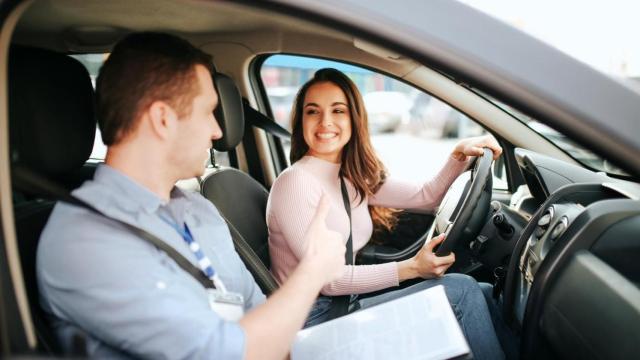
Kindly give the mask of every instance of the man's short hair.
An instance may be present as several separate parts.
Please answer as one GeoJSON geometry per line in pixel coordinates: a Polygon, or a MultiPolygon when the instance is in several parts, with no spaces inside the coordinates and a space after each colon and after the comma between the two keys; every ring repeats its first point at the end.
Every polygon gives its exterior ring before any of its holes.
{"type": "Polygon", "coordinates": [[[198,49],[185,40],[169,34],[145,32],[128,35],[117,44],[101,69],[97,81],[96,89],[98,122],[104,144],[113,146],[137,126],[137,120],[143,111],[155,101],[164,101],[175,109],[180,117],[190,114],[192,101],[199,91],[199,85],[195,70],[197,63],[212,71],[212,57],[198,49]]]}

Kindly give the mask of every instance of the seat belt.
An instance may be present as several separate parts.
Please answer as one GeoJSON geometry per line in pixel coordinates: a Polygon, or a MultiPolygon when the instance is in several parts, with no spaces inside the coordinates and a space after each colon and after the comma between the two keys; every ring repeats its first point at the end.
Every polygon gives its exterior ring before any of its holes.
{"type": "Polygon", "coordinates": [[[270,134],[289,141],[291,138],[291,133],[276,122],[252,107],[249,103],[248,100],[243,98],[243,110],[245,117],[246,121],[251,125],[259,128],[265,131],[270,134]]]}
{"type": "MultiPolygon", "coordinates": [[[[346,246],[345,259],[346,265],[353,265],[353,251],[352,230],[351,207],[345,182],[343,177],[340,176],[341,191],[343,200],[344,207],[349,219],[349,235],[346,246]]],[[[331,320],[342,316],[348,314],[352,295],[344,295],[340,296],[333,296],[327,320],[331,320]]]]}
{"type": "MultiPolygon", "coordinates": [[[[29,192],[35,189],[42,193],[47,194],[57,200],[85,208],[91,211],[121,224],[140,237],[148,241],[166,253],[184,270],[191,275],[206,288],[215,288],[212,281],[187,259],[163,241],[144,230],[117,219],[112,218],[80,199],[74,196],[66,189],[40,175],[20,166],[13,166],[12,175],[14,185],[21,190],[29,192]]],[[[220,214],[228,226],[234,246],[240,257],[249,263],[248,268],[254,277],[259,278],[269,294],[277,290],[278,285],[257,255],[230,222],[220,214]]]]}
{"type": "Polygon", "coordinates": [[[69,204],[81,207],[110,220],[120,224],[141,238],[147,241],[159,249],[163,251],[170,257],[186,272],[194,278],[205,288],[215,288],[213,281],[206,276],[202,271],[173,248],[157,237],[145,230],[118,219],[112,218],[88,203],[72,195],[69,191],[39,175],[23,167],[15,166],[12,171],[13,182],[16,187],[27,192],[31,191],[35,189],[42,193],[46,194],[57,200],[65,202],[69,204]]]}

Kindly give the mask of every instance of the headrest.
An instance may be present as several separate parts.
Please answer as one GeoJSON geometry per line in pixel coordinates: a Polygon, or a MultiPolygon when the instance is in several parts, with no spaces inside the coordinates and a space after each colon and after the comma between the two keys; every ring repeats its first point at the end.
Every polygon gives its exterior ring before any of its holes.
{"type": "Polygon", "coordinates": [[[96,130],[94,92],[88,72],[80,62],[63,54],[41,49],[12,46],[9,55],[9,111],[10,143],[12,163],[23,165],[46,176],[58,178],[81,168],[91,154],[96,130]]]}
{"type": "Polygon", "coordinates": [[[214,112],[214,115],[223,132],[223,137],[213,142],[213,146],[215,150],[225,152],[234,149],[242,140],[244,133],[244,119],[242,98],[238,89],[231,78],[226,75],[219,73],[215,73],[213,77],[215,87],[218,94],[219,103],[214,112]]]}

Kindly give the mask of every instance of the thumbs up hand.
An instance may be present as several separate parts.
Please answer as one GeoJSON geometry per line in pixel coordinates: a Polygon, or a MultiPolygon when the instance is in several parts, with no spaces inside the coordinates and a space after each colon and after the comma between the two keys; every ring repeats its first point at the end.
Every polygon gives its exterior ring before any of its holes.
{"type": "Polygon", "coordinates": [[[328,229],[326,225],[326,219],[330,206],[327,196],[324,193],[321,198],[315,214],[304,236],[306,247],[301,263],[306,262],[314,264],[313,268],[322,274],[323,284],[330,282],[342,276],[344,270],[346,249],[345,244],[344,237],[337,232],[328,229]]]}

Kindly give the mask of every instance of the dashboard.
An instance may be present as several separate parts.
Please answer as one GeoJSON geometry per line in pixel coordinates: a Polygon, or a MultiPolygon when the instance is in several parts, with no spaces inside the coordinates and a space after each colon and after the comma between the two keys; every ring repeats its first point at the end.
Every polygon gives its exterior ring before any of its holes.
{"type": "Polygon", "coordinates": [[[620,358],[615,354],[629,344],[629,333],[637,333],[640,322],[640,265],[640,243],[637,239],[640,229],[640,186],[635,183],[617,179],[522,149],[515,149],[516,160],[530,193],[528,201],[511,201],[517,204],[532,203],[536,204],[534,213],[522,208],[505,206],[497,212],[514,213],[524,224],[516,229],[506,273],[503,310],[508,321],[523,334],[522,354],[528,351],[540,358],[540,349],[553,349],[553,353],[545,354],[541,357],[564,357],[595,358],[594,345],[601,345],[599,358],[620,358]],[[611,347],[611,342],[627,342],[619,347],[611,347]],[[602,327],[613,333],[602,336],[602,327]],[[607,305],[618,303],[616,308],[607,305]]]}

